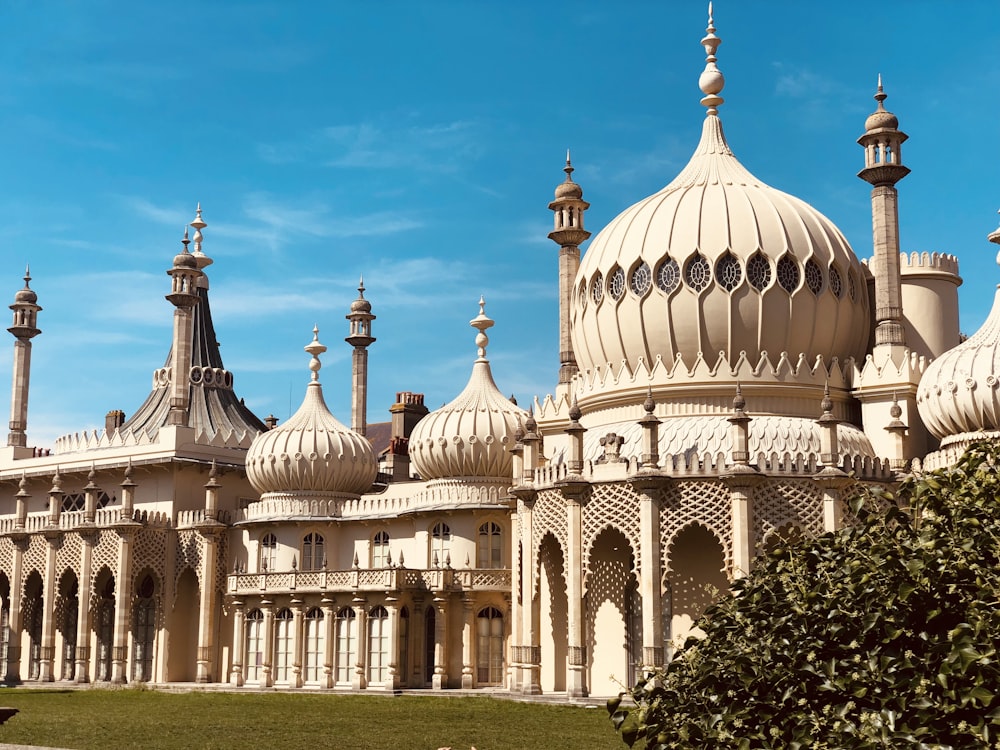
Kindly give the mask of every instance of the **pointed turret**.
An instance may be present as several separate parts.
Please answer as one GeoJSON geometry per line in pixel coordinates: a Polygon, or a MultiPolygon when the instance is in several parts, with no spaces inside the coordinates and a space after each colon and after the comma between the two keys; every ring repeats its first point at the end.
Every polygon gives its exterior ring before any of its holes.
{"type": "Polygon", "coordinates": [[[558,381],[561,386],[568,384],[577,373],[578,369],[571,339],[571,297],[580,261],[579,245],[590,237],[591,233],[584,229],[584,213],[591,206],[583,198],[582,188],[572,180],[573,167],[571,163],[570,152],[567,148],[565,171],[566,179],[555,189],[555,198],[547,207],[554,212],[554,230],[547,236],[559,245],[559,294],[560,368],[558,381]]]}
{"type": "Polygon", "coordinates": [[[13,313],[13,324],[7,330],[15,337],[11,402],[11,410],[7,445],[14,447],[26,447],[26,434],[30,373],[31,339],[42,332],[37,327],[37,313],[42,309],[37,303],[37,295],[30,287],[30,268],[26,268],[24,279],[25,286],[15,294],[14,303],[9,306],[13,313]]]}
{"type": "Polygon", "coordinates": [[[865,167],[857,175],[874,186],[871,195],[873,223],[873,272],[875,279],[875,347],[905,346],[901,295],[899,230],[898,225],[898,197],[895,184],[910,172],[901,160],[901,145],[908,136],[898,129],[898,118],[884,108],[885,95],[880,74],[876,94],[877,110],[866,119],[865,132],[857,141],[865,150],[865,167]]]}
{"type": "Polygon", "coordinates": [[[344,340],[353,347],[352,360],[352,429],[362,435],[366,434],[367,385],[368,355],[367,349],[376,339],[371,336],[371,321],[377,317],[371,313],[371,304],[364,296],[365,286],[361,276],[358,289],[359,297],[351,304],[350,313],[344,317],[350,322],[350,335],[344,340]]]}

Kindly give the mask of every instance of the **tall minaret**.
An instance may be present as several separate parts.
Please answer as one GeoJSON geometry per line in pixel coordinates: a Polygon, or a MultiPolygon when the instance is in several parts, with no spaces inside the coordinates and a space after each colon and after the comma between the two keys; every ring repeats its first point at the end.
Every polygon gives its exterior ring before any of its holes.
{"type": "Polygon", "coordinates": [[[11,400],[11,410],[7,445],[13,447],[26,447],[26,432],[30,373],[31,339],[42,332],[37,327],[37,313],[42,309],[37,303],[37,295],[30,287],[30,268],[26,268],[24,279],[26,286],[15,294],[15,302],[9,307],[13,312],[13,324],[8,330],[15,338],[13,364],[13,378],[11,400]]]}
{"type": "Polygon", "coordinates": [[[896,116],[886,110],[883,103],[886,98],[879,74],[877,92],[874,97],[878,103],[877,110],[866,119],[866,132],[857,141],[865,150],[865,168],[858,173],[859,177],[873,185],[872,195],[873,247],[873,272],[875,280],[875,349],[905,346],[901,292],[899,231],[898,226],[898,199],[895,184],[910,172],[901,160],[901,145],[908,136],[899,130],[896,116]]]}
{"type": "Polygon", "coordinates": [[[565,169],[566,179],[555,189],[555,198],[547,207],[554,212],[554,230],[547,236],[559,245],[559,307],[560,367],[558,381],[559,385],[565,387],[579,371],[571,342],[571,322],[570,315],[573,289],[580,262],[580,252],[579,245],[590,237],[591,233],[584,229],[584,213],[591,205],[582,199],[583,189],[571,179],[573,170],[568,149],[565,169]]]}
{"type": "MultiPolygon", "coordinates": [[[[168,425],[187,425],[190,402],[189,377],[192,359],[194,320],[193,310],[200,300],[197,290],[199,281],[203,275],[196,256],[188,251],[188,233],[186,227],[183,239],[184,250],[174,258],[173,267],[166,272],[172,277],[171,293],[165,296],[175,307],[173,331],[171,365],[171,385],[170,408],[167,421],[168,425]]],[[[202,237],[201,229],[207,226],[201,219],[201,210],[199,202],[196,218],[191,224],[194,229],[195,253],[200,253],[202,237]]]]}
{"type": "Polygon", "coordinates": [[[344,339],[349,344],[354,347],[352,357],[352,412],[351,429],[362,435],[366,434],[367,377],[368,373],[368,356],[367,347],[376,340],[371,334],[371,321],[376,318],[371,312],[371,304],[363,295],[365,289],[362,276],[358,286],[359,297],[351,304],[350,313],[344,317],[350,321],[350,335],[344,339]]]}

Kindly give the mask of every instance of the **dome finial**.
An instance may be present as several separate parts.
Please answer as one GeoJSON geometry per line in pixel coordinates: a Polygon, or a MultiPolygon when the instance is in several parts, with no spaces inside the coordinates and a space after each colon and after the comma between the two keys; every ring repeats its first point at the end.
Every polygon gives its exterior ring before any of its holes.
{"type": "Polygon", "coordinates": [[[574,169],[571,163],[571,157],[570,150],[571,149],[567,148],[566,161],[566,165],[563,170],[566,174],[566,182],[572,182],[572,178],[571,176],[574,170],[574,169]]]}
{"type": "Polygon", "coordinates": [[[701,100],[701,104],[706,107],[708,115],[717,115],[717,109],[725,100],[719,95],[724,88],[725,80],[723,75],[716,65],[716,52],[722,41],[715,33],[712,2],[709,2],[708,11],[708,24],[706,30],[706,36],[700,41],[706,52],[706,66],[699,79],[699,87],[705,95],[701,100]]]}
{"type": "MultiPolygon", "coordinates": [[[[1000,227],[999,227],[988,235],[988,240],[993,243],[1000,245],[1000,227]]],[[[998,253],[996,260],[998,265],[1000,265],[1000,250],[998,253]]],[[[997,211],[1000,213],[1000,210],[997,211]]]]}
{"type": "Polygon", "coordinates": [[[190,243],[188,228],[185,225],[182,237],[183,252],[188,254],[189,250],[188,248],[190,243]]]}
{"type": "Polygon", "coordinates": [[[202,231],[208,224],[202,219],[202,209],[199,201],[196,208],[196,218],[189,224],[194,230],[193,240],[194,246],[192,253],[198,261],[199,268],[203,268],[211,264],[212,260],[202,252],[202,244],[203,238],[202,231]]]}
{"type": "Polygon", "coordinates": [[[314,325],[313,332],[313,340],[303,349],[312,356],[309,365],[311,372],[311,382],[317,383],[319,379],[319,374],[322,364],[319,359],[319,355],[327,351],[327,347],[318,341],[318,326],[314,325]]]}
{"type": "Polygon", "coordinates": [[[488,338],[485,331],[494,325],[494,321],[485,315],[484,309],[485,305],[485,301],[483,296],[481,296],[478,304],[480,309],[477,317],[470,321],[470,325],[479,331],[476,337],[475,342],[478,349],[478,361],[485,361],[486,357],[486,348],[489,342],[488,338]]]}
{"type": "Polygon", "coordinates": [[[23,278],[25,282],[25,290],[30,288],[31,275],[30,274],[30,264],[26,264],[25,274],[23,278]]]}

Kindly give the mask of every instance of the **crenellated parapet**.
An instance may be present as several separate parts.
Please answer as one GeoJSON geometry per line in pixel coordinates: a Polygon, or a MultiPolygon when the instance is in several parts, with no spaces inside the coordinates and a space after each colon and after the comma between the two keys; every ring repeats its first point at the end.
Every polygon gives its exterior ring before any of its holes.
{"type": "MultiPolygon", "coordinates": [[[[951,254],[923,251],[923,252],[900,253],[900,271],[903,276],[923,274],[945,274],[958,277],[959,273],[959,262],[957,256],[951,254]]],[[[959,277],[957,283],[962,282],[959,277]]]]}
{"type": "MultiPolygon", "coordinates": [[[[110,433],[104,430],[94,430],[63,435],[55,440],[53,454],[67,454],[99,450],[111,450],[126,447],[154,446],[162,443],[168,431],[158,429],[150,433],[143,429],[135,430],[130,429],[116,430],[110,433]]],[[[201,446],[247,450],[257,433],[256,429],[243,431],[219,429],[214,431],[202,430],[193,434],[194,442],[201,446]]]]}

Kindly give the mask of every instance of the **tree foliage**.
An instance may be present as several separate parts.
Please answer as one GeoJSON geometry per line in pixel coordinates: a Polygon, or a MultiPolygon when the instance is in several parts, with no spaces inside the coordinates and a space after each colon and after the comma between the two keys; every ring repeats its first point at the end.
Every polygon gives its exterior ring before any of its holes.
{"type": "Polygon", "coordinates": [[[759,562],[751,575],[734,583],[732,595],[708,610],[699,624],[706,637],[689,640],[668,666],[650,675],[607,706],[613,722],[627,744],[655,748],[861,748],[884,747],[947,748],[1000,747],[1000,662],[997,655],[1000,638],[1000,446],[985,443],[971,449],[956,467],[905,480],[887,510],[862,498],[851,506],[859,522],[842,530],[776,550],[759,562]]]}

